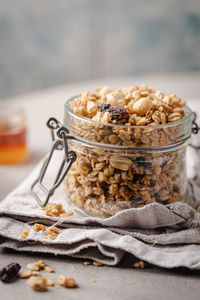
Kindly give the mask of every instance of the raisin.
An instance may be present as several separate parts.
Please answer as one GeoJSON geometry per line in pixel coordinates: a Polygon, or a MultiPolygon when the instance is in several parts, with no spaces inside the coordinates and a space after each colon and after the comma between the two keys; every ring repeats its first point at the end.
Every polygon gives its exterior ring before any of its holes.
{"type": "Polygon", "coordinates": [[[111,105],[112,104],[103,104],[101,105],[100,106],[98,110],[99,110],[99,111],[104,113],[108,111],[111,105]]]}
{"type": "Polygon", "coordinates": [[[17,277],[18,274],[21,267],[18,263],[12,263],[8,265],[0,270],[0,280],[5,283],[7,283],[11,281],[12,280],[17,277]]]}
{"type": "Polygon", "coordinates": [[[115,120],[119,121],[124,119],[128,119],[129,117],[129,115],[125,108],[124,108],[117,106],[109,104],[104,104],[99,107],[99,111],[104,112],[102,113],[108,112],[110,113],[111,119],[111,120],[115,120]]]}

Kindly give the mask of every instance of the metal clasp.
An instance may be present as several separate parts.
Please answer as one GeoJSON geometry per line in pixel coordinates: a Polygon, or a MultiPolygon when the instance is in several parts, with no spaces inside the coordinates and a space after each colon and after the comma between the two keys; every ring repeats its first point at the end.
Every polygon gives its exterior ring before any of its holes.
{"type": "MultiPolygon", "coordinates": [[[[200,128],[197,123],[197,121],[196,123],[197,115],[194,111],[193,113],[194,117],[192,125],[192,133],[194,134],[198,134],[200,130],[200,128]]],[[[196,145],[190,143],[189,146],[190,146],[195,149],[200,149],[200,146],[196,146],[196,145]]]]}
{"type": "Polygon", "coordinates": [[[54,118],[50,118],[47,122],[47,126],[51,131],[51,135],[53,143],[51,150],[43,164],[40,173],[38,177],[31,186],[31,193],[39,205],[43,207],[47,204],[50,198],[54,193],[57,187],[61,184],[68,172],[71,166],[76,159],[76,153],[73,151],[69,151],[68,144],[68,139],[73,139],[73,137],[67,134],[69,133],[67,128],[63,126],[58,120],[54,118]],[[52,187],[48,189],[43,183],[45,175],[53,155],[55,151],[61,151],[64,150],[64,155],[61,163],[57,173],[52,187]],[[38,194],[39,191],[42,191],[44,194],[44,201],[42,201],[38,194]],[[37,193],[36,191],[37,188],[37,193]]]}

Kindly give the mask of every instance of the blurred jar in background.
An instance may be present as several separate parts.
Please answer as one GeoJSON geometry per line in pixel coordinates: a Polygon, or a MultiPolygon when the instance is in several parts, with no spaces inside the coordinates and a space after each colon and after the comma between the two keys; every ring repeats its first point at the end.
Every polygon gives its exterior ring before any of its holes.
{"type": "Polygon", "coordinates": [[[24,161],[27,156],[26,130],[25,113],[23,109],[14,104],[0,104],[0,164],[13,164],[18,163],[24,161]]]}

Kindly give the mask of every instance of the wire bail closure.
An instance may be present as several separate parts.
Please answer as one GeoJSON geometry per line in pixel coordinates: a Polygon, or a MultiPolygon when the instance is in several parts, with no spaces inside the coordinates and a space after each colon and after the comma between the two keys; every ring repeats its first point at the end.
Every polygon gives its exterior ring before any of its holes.
{"type": "Polygon", "coordinates": [[[52,145],[51,150],[48,155],[42,166],[40,173],[38,177],[31,186],[31,193],[39,205],[42,207],[46,206],[50,198],[54,193],[57,187],[61,184],[68,172],[71,166],[76,159],[76,153],[73,151],[69,151],[68,144],[68,139],[73,139],[73,136],[68,135],[69,130],[61,124],[58,120],[54,118],[50,118],[47,122],[47,126],[50,130],[53,144],[52,145]],[[55,178],[53,185],[49,190],[43,183],[44,178],[53,155],[56,150],[60,151],[64,150],[64,155],[58,171],[55,178]],[[43,202],[36,191],[35,192],[36,187],[44,193],[45,197],[43,202]]]}
{"type": "MultiPolygon", "coordinates": [[[[199,133],[200,129],[200,128],[197,123],[196,121],[197,117],[197,116],[196,112],[193,112],[194,117],[192,125],[192,133],[196,135],[197,134],[199,133]]],[[[197,146],[191,143],[188,145],[195,149],[200,149],[200,146],[197,146]]]]}

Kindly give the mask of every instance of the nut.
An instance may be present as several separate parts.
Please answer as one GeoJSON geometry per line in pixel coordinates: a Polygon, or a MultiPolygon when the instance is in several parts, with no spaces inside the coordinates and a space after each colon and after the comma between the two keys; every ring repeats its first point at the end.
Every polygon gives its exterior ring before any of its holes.
{"type": "Polygon", "coordinates": [[[144,97],[140,99],[134,103],[132,109],[133,113],[135,113],[140,116],[144,116],[148,111],[150,111],[153,105],[152,100],[149,99],[149,97],[144,97]]]}
{"type": "Polygon", "coordinates": [[[107,103],[114,105],[123,107],[125,105],[125,101],[122,95],[116,91],[115,91],[113,92],[112,92],[106,95],[107,101],[107,103]]]}

